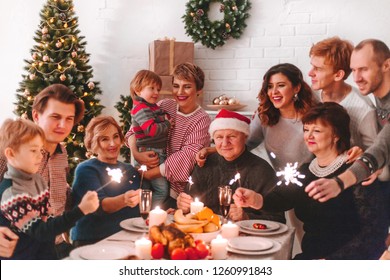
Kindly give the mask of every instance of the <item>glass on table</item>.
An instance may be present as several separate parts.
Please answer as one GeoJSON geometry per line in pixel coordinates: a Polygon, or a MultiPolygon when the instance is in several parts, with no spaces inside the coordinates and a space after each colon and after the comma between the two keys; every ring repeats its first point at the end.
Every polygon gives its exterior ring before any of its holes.
{"type": "Polygon", "coordinates": [[[151,209],[152,201],[152,191],[147,189],[141,189],[140,194],[139,206],[140,212],[141,217],[144,219],[146,225],[146,221],[148,217],[149,213],[151,209]]]}
{"type": "Polygon", "coordinates": [[[232,190],[229,185],[225,185],[223,186],[219,186],[218,189],[218,195],[220,208],[221,214],[222,215],[224,219],[224,223],[226,222],[229,212],[231,203],[232,201],[232,190]]]}

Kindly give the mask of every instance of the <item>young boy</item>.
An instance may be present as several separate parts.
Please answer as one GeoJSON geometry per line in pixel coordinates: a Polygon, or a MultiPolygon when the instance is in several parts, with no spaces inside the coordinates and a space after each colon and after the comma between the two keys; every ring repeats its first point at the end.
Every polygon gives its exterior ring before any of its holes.
{"type": "MultiPolygon", "coordinates": [[[[155,151],[159,156],[161,164],[166,160],[166,149],[168,134],[171,124],[169,115],[156,104],[162,84],[160,77],[152,71],[144,70],[138,71],[130,84],[130,93],[133,100],[133,109],[131,110],[132,122],[132,130],[135,134],[137,147],[138,151],[155,151]]],[[[157,205],[162,205],[169,193],[169,188],[168,181],[163,177],[144,182],[144,188],[151,188],[153,192],[152,203],[153,208],[157,205]]]]}
{"type": "Polygon", "coordinates": [[[17,259],[55,259],[55,237],[71,228],[78,219],[97,210],[99,203],[96,192],[90,192],[85,195],[79,205],[72,210],[54,218],[49,211],[49,190],[44,179],[37,173],[42,159],[42,151],[45,140],[45,136],[43,130],[31,121],[20,119],[15,121],[10,119],[5,121],[0,130],[0,153],[6,156],[8,169],[0,186],[1,207],[2,219],[7,219],[10,227],[18,235],[19,239],[12,258],[17,259]]]}

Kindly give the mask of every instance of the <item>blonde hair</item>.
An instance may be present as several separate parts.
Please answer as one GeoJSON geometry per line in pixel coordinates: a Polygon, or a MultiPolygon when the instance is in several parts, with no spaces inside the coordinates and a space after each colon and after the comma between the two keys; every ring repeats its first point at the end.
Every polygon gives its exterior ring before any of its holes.
{"type": "Polygon", "coordinates": [[[118,124],[113,117],[109,116],[97,116],[92,119],[87,126],[85,132],[84,143],[87,150],[95,154],[96,154],[99,147],[99,139],[104,131],[111,125],[117,129],[122,143],[124,142],[124,136],[120,126],[118,124]]]}
{"type": "Polygon", "coordinates": [[[20,119],[14,120],[10,119],[6,119],[0,129],[0,152],[3,156],[6,148],[10,148],[16,151],[20,148],[21,145],[27,143],[33,139],[37,136],[41,137],[42,141],[45,142],[45,137],[43,129],[30,120],[24,119],[20,119]]]}
{"type": "Polygon", "coordinates": [[[141,70],[136,73],[130,84],[130,94],[133,99],[137,94],[136,93],[136,92],[140,92],[144,88],[149,85],[156,84],[159,92],[162,86],[162,81],[160,77],[155,73],[151,71],[147,70],[141,70]]]}

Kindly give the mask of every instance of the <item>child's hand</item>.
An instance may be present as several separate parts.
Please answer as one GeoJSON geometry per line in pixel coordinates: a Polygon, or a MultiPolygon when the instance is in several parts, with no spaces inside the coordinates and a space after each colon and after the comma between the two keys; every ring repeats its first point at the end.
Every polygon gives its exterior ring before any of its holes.
{"type": "Polygon", "coordinates": [[[174,127],[175,122],[173,118],[171,118],[169,114],[165,114],[165,120],[169,121],[172,127],[173,125],[174,127]]]}
{"type": "Polygon", "coordinates": [[[83,197],[79,205],[78,206],[85,216],[86,215],[94,212],[98,209],[99,205],[99,201],[98,197],[97,192],[93,191],[88,191],[83,197]]]}

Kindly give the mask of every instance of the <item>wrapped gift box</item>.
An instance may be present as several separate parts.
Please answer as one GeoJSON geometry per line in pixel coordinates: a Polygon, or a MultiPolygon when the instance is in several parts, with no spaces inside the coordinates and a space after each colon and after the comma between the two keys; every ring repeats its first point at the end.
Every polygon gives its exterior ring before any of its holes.
{"type": "Polygon", "coordinates": [[[173,76],[160,76],[160,77],[162,81],[162,86],[160,92],[160,94],[169,95],[173,94],[172,93],[172,88],[173,76]]]}
{"type": "Polygon", "coordinates": [[[161,76],[167,76],[172,75],[173,70],[176,65],[186,62],[190,62],[193,63],[194,57],[194,43],[190,42],[177,42],[173,40],[155,40],[149,44],[149,70],[150,70],[161,76]]]}

